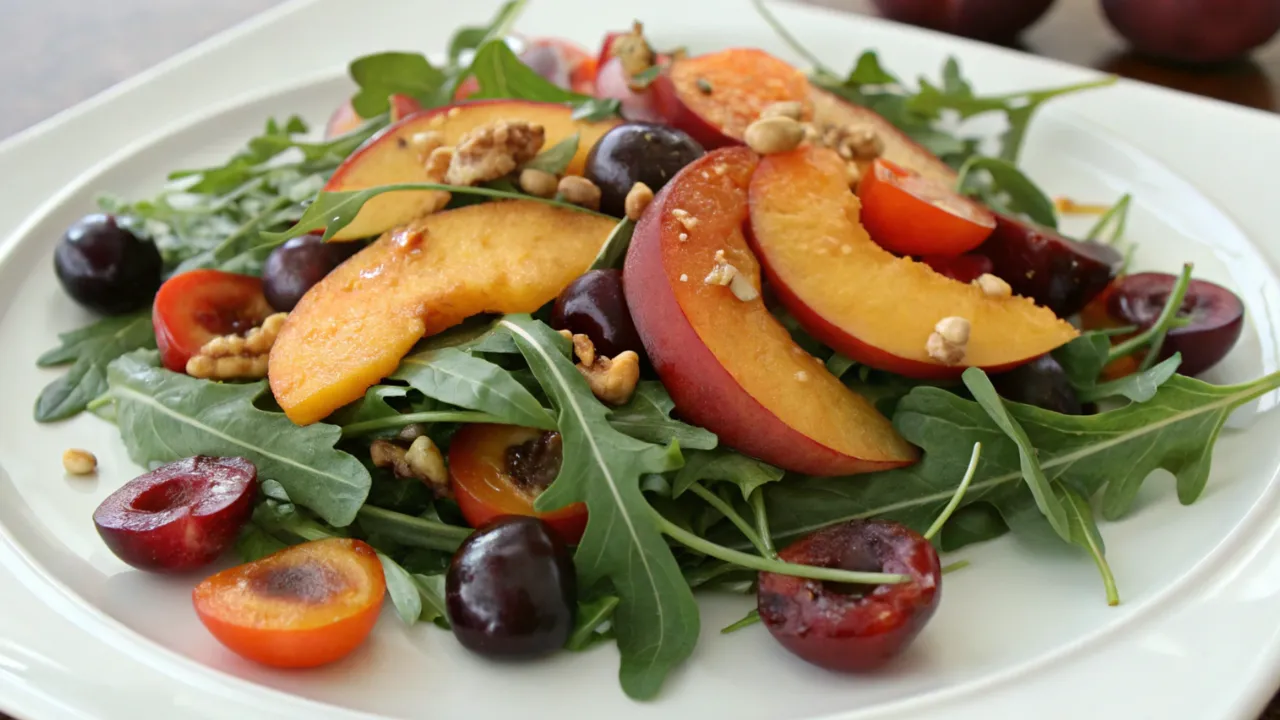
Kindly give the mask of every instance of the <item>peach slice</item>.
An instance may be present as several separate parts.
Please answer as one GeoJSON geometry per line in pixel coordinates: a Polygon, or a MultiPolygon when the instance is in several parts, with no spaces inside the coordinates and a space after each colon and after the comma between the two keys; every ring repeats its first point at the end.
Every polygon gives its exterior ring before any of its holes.
{"type": "Polygon", "coordinates": [[[753,177],[750,191],[752,244],[779,299],[811,334],[850,358],[871,366],[913,377],[932,378],[957,376],[965,367],[944,365],[930,357],[924,347],[937,321],[955,315],[969,320],[972,329],[963,365],[994,370],[1009,369],[1044,354],[1078,336],[1074,328],[1027,298],[1015,296],[987,296],[979,287],[942,276],[923,263],[896,256],[876,245],[859,222],[860,203],[845,181],[842,161],[834,151],[818,148],[802,148],[792,152],[763,158],[753,177]]]}
{"type": "MultiPolygon", "coordinates": [[[[572,109],[564,105],[514,100],[491,100],[470,102],[414,113],[393,124],[366,142],[339,166],[323,189],[327,192],[360,190],[382,185],[430,181],[425,172],[425,156],[414,143],[415,136],[428,132],[439,132],[450,146],[471,130],[501,120],[522,120],[542,125],[546,132],[545,146],[549,147],[576,133],[580,135],[578,150],[568,169],[568,174],[581,174],[586,157],[596,140],[619,121],[584,122],[572,119],[572,109]]],[[[415,219],[433,204],[437,193],[432,191],[406,191],[380,195],[366,203],[352,223],[334,235],[333,240],[348,240],[374,236],[415,219]]]]}
{"type": "Polygon", "coordinates": [[[745,239],[742,225],[748,216],[748,186],[758,158],[747,148],[727,148],[712,152],[686,167],[663,189],[636,228],[624,269],[624,286],[632,316],[652,362],[683,418],[717,433],[724,444],[783,468],[809,474],[840,475],[899,467],[915,461],[918,453],[869,402],[840,383],[820,362],[799,347],[758,297],[743,300],[728,287],[706,282],[720,250],[752,288],[760,288],[760,268],[745,239]]]}
{"type": "Polygon", "coordinates": [[[279,405],[293,422],[304,425],[322,419],[341,406],[362,397],[368,388],[394,371],[403,357],[417,341],[483,312],[532,312],[555,298],[562,289],[587,269],[616,224],[609,218],[528,201],[518,200],[474,205],[434,214],[387,234],[346,261],[306,293],[289,316],[272,349],[269,364],[269,383],[279,405]]]}
{"type": "MultiPolygon", "coordinates": [[[[808,97],[813,105],[814,123],[820,126],[826,125],[868,127],[876,131],[884,143],[883,157],[891,162],[949,186],[955,183],[957,176],[953,169],[922,146],[917,143],[882,116],[867,108],[852,104],[827,91],[813,86],[808,97]]],[[[865,173],[869,170],[870,161],[859,162],[860,169],[865,173]]]]}

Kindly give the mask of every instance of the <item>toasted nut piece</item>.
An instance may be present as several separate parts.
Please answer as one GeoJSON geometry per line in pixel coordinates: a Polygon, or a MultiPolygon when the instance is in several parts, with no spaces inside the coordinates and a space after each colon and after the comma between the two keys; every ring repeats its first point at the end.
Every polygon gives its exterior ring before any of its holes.
{"type": "Polygon", "coordinates": [[[802,119],[804,110],[802,102],[797,101],[784,101],[777,102],[765,107],[760,113],[759,118],[784,117],[799,121],[802,119]]]}
{"type": "Polygon", "coordinates": [[[802,124],[788,117],[775,116],[756,120],[747,127],[744,136],[746,144],[755,152],[764,155],[786,152],[794,149],[803,141],[805,133],[802,124]]]}
{"type": "Polygon", "coordinates": [[[267,317],[259,327],[250,329],[244,337],[234,334],[217,337],[207,342],[196,355],[189,359],[185,368],[188,375],[196,378],[221,380],[244,379],[258,379],[266,377],[269,353],[287,317],[287,313],[276,313],[267,317]]]}
{"type": "Polygon", "coordinates": [[[846,180],[852,190],[856,191],[862,178],[862,170],[856,162],[848,162],[846,165],[846,180]]]}
{"type": "Polygon", "coordinates": [[[626,217],[633,221],[638,221],[644,212],[651,203],[654,197],[653,191],[643,182],[636,182],[629,191],[625,199],[624,204],[626,217]]]}
{"type": "Polygon", "coordinates": [[[758,298],[760,294],[752,284],[739,272],[735,271],[728,286],[737,299],[743,302],[749,302],[758,298]]]}
{"type": "Polygon", "coordinates": [[[956,365],[964,361],[965,353],[965,347],[948,343],[939,333],[933,332],[926,342],[926,351],[930,357],[946,365],[956,365]]]}
{"type": "MultiPolygon", "coordinates": [[[[645,38],[643,32],[643,24],[636,20],[630,33],[616,37],[610,47],[610,54],[619,59],[625,73],[630,78],[647,70],[655,64],[656,54],[645,38]]],[[[643,88],[632,88],[637,91],[643,88]]]]}
{"type": "Polygon", "coordinates": [[[520,120],[500,120],[480,127],[465,134],[458,142],[446,175],[447,183],[455,185],[473,185],[500,178],[512,172],[520,165],[534,158],[545,142],[545,130],[542,125],[520,120]]]}
{"type": "Polygon", "coordinates": [[[437,497],[451,497],[452,493],[449,481],[449,475],[441,451],[429,437],[423,435],[414,440],[405,454],[405,460],[414,477],[423,481],[437,497]]]}
{"type": "Polygon", "coordinates": [[[639,377],[639,356],[633,351],[628,350],[611,359],[597,354],[594,364],[587,366],[580,363],[576,367],[586,380],[594,395],[604,403],[615,405],[625,404],[633,396],[639,377]]]}
{"type": "Polygon", "coordinates": [[[558,187],[559,192],[567,202],[593,210],[599,210],[601,197],[601,190],[590,180],[581,176],[566,176],[560,180],[558,187]]]}
{"type": "Polygon", "coordinates": [[[535,197],[548,198],[554,197],[557,191],[558,181],[555,175],[535,168],[524,168],[519,175],[519,187],[526,193],[535,197]]]}
{"type": "Polygon", "coordinates": [[[595,363],[596,355],[594,345],[589,336],[582,334],[575,334],[571,336],[573,345],[574,353],[582,364],[589,366],[595,363]]]}
{"type": "Polygon", "coordinates": [[[941,319],[935,326],[935,331],[946,341],[955,345],[966,345],[969,340],[971,327],[969,321],[962,317],[952,316],[941,319]]]}
{"type": "Polygon", "coordinates": [[[727,261],[724,250],[717,250],[714,259],[714,264],[712,269],[704,279],[704,284],[712,285],[729,286],[738,274],[738,269],[727,261]]]}
{"type": "Polygon", "coordinates": [[[73,448],[65,450],[62,456],[62,461],[65,471],[72,475],[88,475],[94,473],[97,467],[97,460],[95,455],[87,450],[73,448]]]}
{"type": "Polygon", "coordinates": [[[406,460],[406,449],[388,440],[379,439],[372,442],[370,449],[370,458],[374,466],[380,468],[391,468],[394,474],[400,478],[413,478],[413,473],[406,460]]]}
{"type": "Polygon", "coordinates": [[[425,163],[425,172],[431,182],[444,183],[447,172],[454,156],[454,149],[450,147],[437,147],[431,151],[425,163]]]}
{"type": "Polygon", "coordinates": [[[403,427],[396,437],[396,441],[400,443],[408,444],[427,434],[427,426],[422,423],[413,423],[403,427]]]}
{"type": "Polygon", "coordinates": [[[977,286],[983,291],[985,295],[992,297],[1008,297],[1012,295],[1012,290],[1010,285],[1000,277],[989,273],[984,273],[974,280],[973,284],[977,286]]]}
{"type": "Polygon", "coordinates": [[[817,143],[836,150],[841,157],[847,160],[871,160],[880,156],[884,149],[884,144],[878,133],[871,127],[859,125],[846,125],[844,126],[827,126],[821,130],[821,135],[817,143]]]}

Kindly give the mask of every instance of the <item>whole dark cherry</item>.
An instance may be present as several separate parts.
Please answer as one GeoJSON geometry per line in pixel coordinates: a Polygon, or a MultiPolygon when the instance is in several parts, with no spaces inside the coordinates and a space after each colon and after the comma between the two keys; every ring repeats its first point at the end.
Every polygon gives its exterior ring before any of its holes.
{"type": "Polygon", "coordinates": [[[601,189],[601,211],[620,218],[625,215],[625,198],[636,182],[644,182],[655,194],[684,167],[706,153],[703,147],[683,131],[656,123],[632,122],[616,126],[599,138],[587,157],[584,175],[601,189]]]}
{"type": "Polygon", "coordinates": [[[769,631],[786,649],[812,664],[835,671],[856,672],[876,669],[903,652],[933,615],[941,598],[941,568],[937,552],[924,537],[903,525],[883,520],[854,520],[825,528],[805,537],[778,553],[787,562],[858,571],[906,574],[912,579],[905,583],[880,585],[848,585],[764,572],[759,574],[757,598],[759,616],[769,631]]]}
{"type": "MultiPolygon", "coordinates": [[[[1204,372],[1220,362],[1236,344],[1243,330],[1245,308],[1237,295],[1225,288],[1209,281],[1192,279],[1177,316],[1186,323],[1170,328],[1162,346],[1159,361],[1169,357],[1176,352],[1181,353],[1180,373],[1191,377],[1204,372]]],[[[1107,312],[1119,322],[1145,328],[1156,322],[1177,280],[1175,275],[1149,272],[1128,275],[1116,281],[1107,301],[1107,312]]]]}
{"type": "Polygon", "coordinates": [[[85,308],[105,314],[120,314],[146,307],[152,300],[161,283],[163,260],[155,245],[138,237],[119,225],[115,217],[103,214],[91,214],[70,225],[54,250],[55,272],[63,288],[70,297],[85,308]]]}
{"type": "Polygon", "coordinates": [[[344,242],[324,242],[321,235],[310,234],[291,239],[272,251],[264,264],[262,277],[264,294],[269,304],[277,311],[292,311],[305,293],[339,265],[363,247],[362,243],[344,242]]]}
{"type": "Polygon", "coordinates": [[[611,358],[626,350],[632,350],[643,356],[643,348],[628,308],[623,290],[622,271],[614,269],[589,270],[569,284],[558,296],[553,307],[551,326],[588,336],[599,353],[611,358]]]}

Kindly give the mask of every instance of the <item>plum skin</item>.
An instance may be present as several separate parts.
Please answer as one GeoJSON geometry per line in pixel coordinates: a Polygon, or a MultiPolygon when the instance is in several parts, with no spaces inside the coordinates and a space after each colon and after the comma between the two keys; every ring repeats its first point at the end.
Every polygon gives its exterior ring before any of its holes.
{"type": "Polygon", "coordinates": [[[872,0],[883,16],[893,20],[969,37],[988,40],[1009,40],[1041,18],[1053,4],[1054,0],[872,0]]]}
{"type": "Polygon", "coordinates": [[[1235,59],[1264,44],[1280,30],[1280,0],[1103,0],[1102,7],[1110,24],[1141,53],[1166,60],[1196,63],[1222,62],[1235,59]]]}
{"type": "Polygon", "coordinates": [[[933,615],[941,599],[941,564],[935,548],[918,533],[900,524],[884,520],[855,520],[822,529],[805,537],[778,553],[781,561],[835,568],[905,574],[912,578],[906,583],[863,588],[863,592],[846,592],[822,581],[764,572],[759,574],[757,609],[761,619],[776,640],[794,654],[815,665],[840,672],[860,672],[874,670],[897,656],[912,642],[933,615]]]}

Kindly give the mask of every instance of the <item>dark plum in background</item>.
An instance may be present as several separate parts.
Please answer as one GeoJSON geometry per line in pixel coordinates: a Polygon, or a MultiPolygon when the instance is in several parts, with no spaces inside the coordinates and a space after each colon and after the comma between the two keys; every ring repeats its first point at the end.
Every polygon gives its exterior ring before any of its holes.
{"type": "Polygon", "coordinates": [[[162,259],[154,244],[143,240],[118,224],[115,217],[103,214],[93,214],[84,217],[70,226],[55,248],[54,260],[55,272],[66,293],[75,301],[86,308],[104,314],[119,314],[143,308],[150,304],[161,283],[162,259]]]}
{"type": "Polygon", "coordinates": [[[667,126],[649,123],[632,122],[620,125],[610,130],[597,141],[588,155],[584,174],[602,190],[601,211],[620,218],[625,214],[624,202],[628,193],[636,182],[643,182],[656,194],[671,178],[688,164],[705,154],[703,147],[684,132],[667,126]]]}
{"type": "Polygon", "coordinates": [[[269,304],[277,311],[291,311],[308,290],[344,261],[363,247],[362,243],[344,242],[324,242],[321,235],[311,234],[291,239],[271,252],[263,267],[263,292],[269,304]]]}
{"type": "Polygon", "coordinates": [[[1012,370],[992,376],[992,383],[1001,397],[1011,401],[1031,405],[1066,415],[1079,415],[1083,413],[1083,408],[1061,365],[1050,355],[1045,355],[1012,370]]]}
{"type": "Polygon", "coordinates": [[[643,357],[643,347],[629,312],[624,294],[622,271],[614,269],[599,269],[589,271],[573,281],[560,293],[554,304],[551,322],[552,328],[567,330],[574,334],[584,334],[590,338],[597,352],[611,358],[630,349],[643,357]]]}
{"type": "Polygon", "coordinates": [[[1237,59],[1267,42],[1280,30],[1280,0],[1102,0],[1102,6],[1106,16],[1114,28],[1129,41],[1136,51],[1153,57],[1185,63],[1209,63],[1237,59]]]}
{"type": "MultiPolygon", "coordinates": [[[[1226,288],[1204,280],[1192,280],[1178,315],[1187,323],[1170,329],[1162,346],[1159,361],[1181,352],[1179,371],[1182,375],[1194,376],[1206,371],[1221,361],[1235,345],[1244,329],[1244,307],[1239,298],[1226,288]]],[[[1176,276],[1163,273],[1139,273],[1126,276],[1117,282],[1107,301],[1108,313],[1120,323],[1147,328],[1156,322],[1177,280],[1176,276]]]]}
{"type": "Polygon", "coordinates": [[[1053,4],[1054,0],[873,0],[874,4],[884,17],[897,21],[964,36],[987,40],[1009,40],[1038,20],[1053,4]]]}

